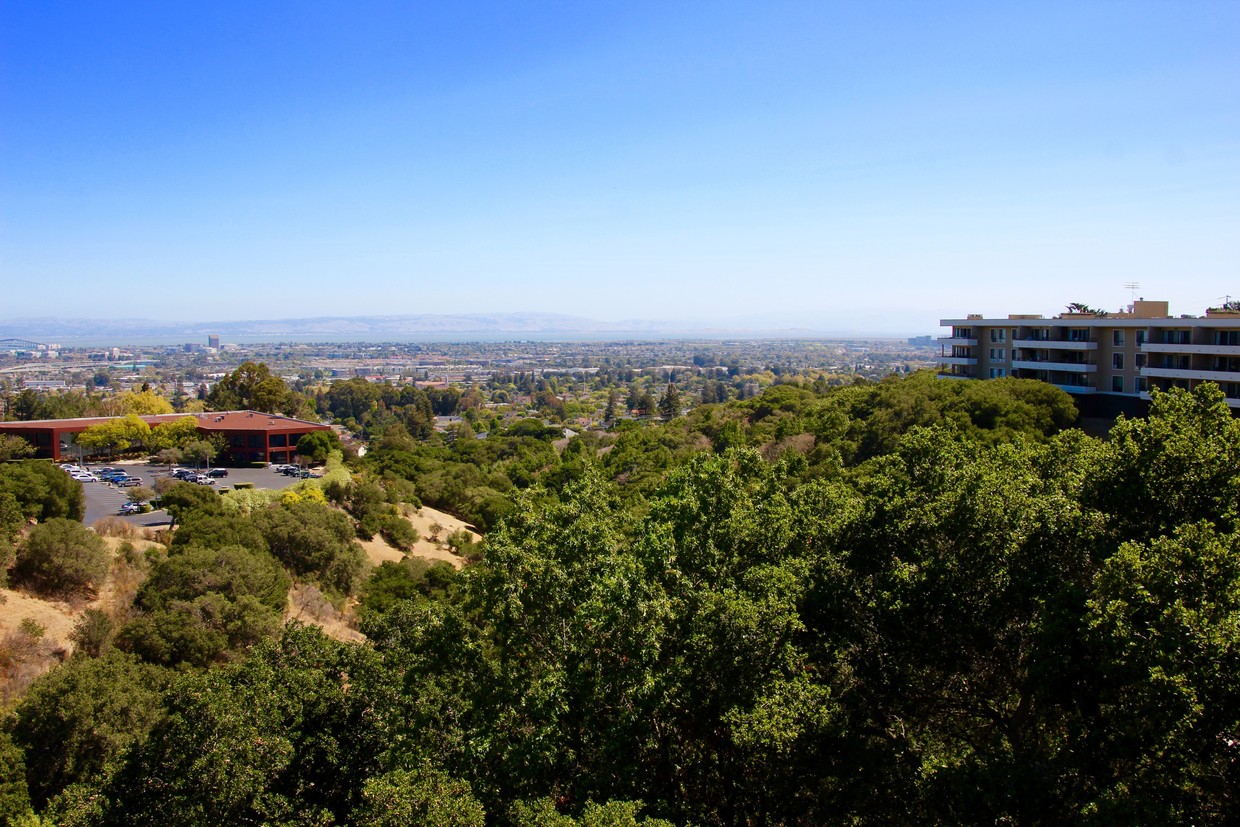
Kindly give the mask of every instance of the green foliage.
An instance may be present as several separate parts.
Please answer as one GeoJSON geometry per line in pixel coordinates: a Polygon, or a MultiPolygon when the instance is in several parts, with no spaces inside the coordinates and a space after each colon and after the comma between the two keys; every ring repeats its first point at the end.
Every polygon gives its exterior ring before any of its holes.
{"type": "Polygon", "coordinates": [[[75,645],[77,651],[91,657],[98,657],[110,647],[116,624],[107,613],[95,608],[88,608],[83,613],[71,632],[70,638],[75,645]]]}
{"type": "Polygon", "coordinates": [[[15,580],[44,595],[61,596],[92,593],[101,583],[109,570],[109,558],[104,540],[78,522],[61,518],[55,518],[33,528],[25,540],[18,546],[13,573],[15,580]]]}
{"type": "Polygon", "coordinates": [[[1090,605],[1091,628],[1100,652],[1102,718],[1098,731],[1098,754],[1106,759],[1094,816],[1105,823],[1220,823],[1228,819],[1240,790],[1235,733],[1240,732],[1240,618],[1240,539],[1234,534],[1219,534],[1209,522],[1182,525],[1172,537],[1162,537],[1147,544],[1126,543],[1102,566],[1090,605]]]}
{"type": "Polygon", "coordinates": [[[1172,533],[1176,526],[1206,520],[1233,531],[1237,525],[1240,481],[1235,472],[1240,463],[1240,423],[1232,415],[1221,391],[1213,384],[1202,384],[1191,394],[1178,388],[1165,393],[1154,390],[1150,414],[1146,419],[1120,419],[1113,428],[1087,496],[1092,504],[1108,515],[1115,538],[1145,540],[1172,533]]]}
{"type": "Polygon", "coordinates": [[[232,410],[251,410],[269,413],[296,414],[302,403],[299,397],[291,391],[283,379],[273,374],[265,363],[245,362],[214,385],[206,401],[209,410],[217,411],[232,410]]]}
{"type": "MultiPolygon", "coordinates": [[[[562,453],[532,434],[424,442],[389,424],[354,480],[340,467],[324,493],[377,532],[411,486],[426,500],[471,509],[493,498],[507,505],[487,537],[487,557],[458,573],[420,560],[380,565],[360,589],[365,645],[338,644],[300,626],[275,639],[289,580],[267,553],[235,547],[202,549],[243,537],[309,579],[336,571],[333,560],[353,543],[349,518],[310,501],[225,516],[186,507],[182,534],[137,595],[141,614],[121,631],[117,645],[164,664],[212,665],[181,676],[166,694],[166,715],[101,769],[51,790],[42,817],[97,824],[492,823],[534,825],[1231,823],[1240,796],[1240,534],[1237,531],[1237,425],[1214,390],[1156,395],[1150,418],[1117,423],[1110,442],[1072,430],[1064,395],[1037,383],[908,380],[813,388],[781,383],[743,401],[579,439],[562,453]]],[[[382,421],[396,389],[377,389],[362,416],[382,421]]],[[[55,705],[42,704],[30,723],[54,728],[55,705]]],[[[460,401],[411,395],[406,405],[444,406],[460,401]]],[[[564,393],[549,383],[520,392],[564,393]]]]}
{"type": "Polygon", "coordinates": [[[76,441],[84,447],[96,450],[106,450],[110,453],[115,452],[123,453],[137,446],[151,447],[152,428],[136,414],[131,413],[88,427],[76,436],[76,441]]]}
{"type": "Polygon", "coordinates": [[[402,827],[413,824],[435,825],[445,827],[481,827],[485,824],[484,809],[473,796],[468,783],[456,780],[437,770],[427,768],[417,771],[396,770],[367,780],[364,787],[362,803],[353,814],[353,823],[386,827],[402,827]]]}
{"type": "Polygon", "coordinates": [[[29,460],[0,465],[0,495],[6,493],[14,498],[27,518],[45,521],[55,518],[64,518],[80,521],[85,513],[85,503],[82,485],[48,462],[29,460]]]}
{"type": "Polygon", "coordinates": [[[206,515],[219,514],[224,510],[219,501],[219,496],[212,488],[185,482],[175,482],[160,494],[161,506],[168,511],[174,523],[183,522],[192,512],[206,515]]]}
{"type": "Polygon", "coordinates": [[[0,434],[0,462],[6,462],[21,459],[32,456],[35,452],[34,446],[27,440],[15,434],[0,434]]]}
{"type": "Polygon", "coordinates": [[[8,731],[0,728],[0,825],[13,825],[33,816],[26,778],[26,767],[22,751],[13,741],[12,737],[8,731]]]}
{"type": "Polygon", "coordinates": [[[550,798],[518,803],[512,808],[512,820],[515,827],[672,827],[671,823],[660,819],[645,818],[638,820],[637,815],[642,808],[642,802],[612,801],[602,804],[588,802],[584,807],[580,818],[576,819],[559,813],[550,798]]]}
{"type": "Polygon", "coordinates": [[[102,824],[149,825],[183,824],[192,827],[226,824],[340,824],[363,805],[364,779],[380,774],[379,759],[391,745],[374,726],[373,658],[365,649],[332,642],[313,629],[291,627],[278,640],[260,646],[241,664],[182,677],[167,694],[167,714],[105,791],[108,804],[102,824]]]}
{"type": "Polygon", "coordinates": [[[161,692],[166,680],[163,670],[139,662],[126,655],[112,651],[101,658],[75,658],[36,681],[17,707],[12,732],[14,741],[24,750],[30,796],[38,810],[72,783],[100,783],[120,765],[130,748],[144,740],[148,732],[162,717],[161,692]]]}
{"type": "Polygon", "coordinates": [[[324,463],[331,453],[341,451],[341,444],[339,439],[333,431],[315,431],[304,435],[298,440],[296,448],[298,455],[306,457],[313,463],[324,463]]]}
{"type": "Polygon", "coordinates": [[[443,598],[458,579],[457,571],[449,564],[444,562],[433,563],[419,558],[407,558],[399,562],[382,562],[370,575],[361,590],[361,605],[364,611],[377,614],[387,613],[400,601],[443,598]]]}
{"type": "MultiPolygon", "coordinates": [[[[219,548],[225,546],[239,546],[255,552],[268,551],[268,545],[262,529],[252,517],[228,513],[211,513],[200,510],[191,510],[172,536],[171,547],[173,551],[193,546],[204,548],[219,548]]],[[[215,499],[208,501],[219,509],[218,495],[210,494],[215,499]]],[[[179,511],[181,515],[187,512],[179,511]]]]}
{"type": "Polygon", "coordinates": [[[183,663],[200,667],[225,659],[278,633],[290,583],[287,574],[269,554],[237,546],[210,548],[191,546],[156,563],[150,575],[138,591],[136,605],[143,612],[120,629],[115,645],[152,663],[171,666],[183,663]]]}
{"type": "Polygon", "coordinates": [[[286,566],[297,575],[306,576],[333,592],[344,595],[352,594],[366,565],[365,553],[355,540],[355,530],[347,515],[331,507],[308,502],[300,502],[295,504],[269,508],[254,514],[251,525],[261,533],[265,546],[286,566]]]}

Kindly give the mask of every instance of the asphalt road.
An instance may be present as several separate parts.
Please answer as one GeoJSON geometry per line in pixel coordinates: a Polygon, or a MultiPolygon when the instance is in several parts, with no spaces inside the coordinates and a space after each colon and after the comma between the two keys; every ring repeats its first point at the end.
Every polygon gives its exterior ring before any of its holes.
{"type": "MultiPolygon", "coordinates": [[[[126,502],[129,489],[117,487],[105,482],[87,482],[82,484],[85,493],[86,511],[84,523],[89,526],[103,517],[117,516],[122,504],[126,502]]],[[[236,482],[253,482],[256,488],[271,489],[282,489],[300,480],[279,474],[269,468],[259,469],[239,469],[229,468],[229,477],[216,480],[213,488],[227,490],[236,482]]],[[[146,463],[121,462],[111,463],[112,467],[122,467],[132,476],[140,477],[144,486],[153,487],[156,479],[168,476],[166,467],[151,466],[146,463]]],[[[156,527],[168,525],[170,521],[168,514],[161,509],[149,513],[125,516],[119,518],[139,527],[156,527]]],[[[105,467],[105,463],[91,468],[105,467]]]]}

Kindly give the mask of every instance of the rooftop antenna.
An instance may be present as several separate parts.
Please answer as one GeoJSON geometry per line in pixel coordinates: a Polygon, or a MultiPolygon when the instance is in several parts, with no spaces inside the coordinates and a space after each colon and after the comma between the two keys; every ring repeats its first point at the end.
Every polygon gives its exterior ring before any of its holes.
{"type": "Polygon", "coordinates": [[[1135,281],[1124,282],[1124,287],[1130,291],[1131,295],[1131,299],[1135,302],[1137,296],[1137,292],[1140,287],[1140,283],[1135,281]]]}

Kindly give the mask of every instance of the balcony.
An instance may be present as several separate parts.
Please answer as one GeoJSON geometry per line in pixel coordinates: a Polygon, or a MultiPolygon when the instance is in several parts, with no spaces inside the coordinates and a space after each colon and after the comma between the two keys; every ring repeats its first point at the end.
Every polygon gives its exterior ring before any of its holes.
{"type": "Polygon", "coordinates": [[[979,341],[975,338],[971,338],[949,337],[938,337],[936,341],[941,345],[948,346],[976,346],[979,341]]]}
{"type": "Polygon", "coordinates": [[[1025,369],[1041,371],[1080,373],[1097,372],[1097,365],[1084,363],[1072,363],[1049,361],[1025,360],[1015,360],[1011,363],[1012,369],[1025,369]]]}
{"type": "Polygon", "coordinates": [[[1089,394],[1093,394],[1097,392],[1095,387],[1091,386],[1051,383],[1056,387],[1068,393],[1078,395],[1089,394]]]}
{"type": "Polygon", "coordinates": [[[1240,345],[1176,344],[1160,344],[1146,343],[1139,349],[1146,353],[1182,354],[1190,354],[1224,356],[1240,356],[1240,345]]]}
{"type": "Polygon", "coordinates": [[[1014,347],[1031,349],[1050,350],[1082,351],[1097,350],[1099,343],[1092,341],[1049,341],[1025,339],[1014,339],[1012,343],[1014,347]]]}
{"type": "Polygon", "coordinates": [[[940,372],[936,376],[937,379],[971,380],[976,378],[970,375],[947,373],[940,372]]]}
{"type": "Polygon", "coordinates": [[[1152,378],[1183,379],[1220,382],[1235,382],[1240,381],[1240,371],[1222,371],[1187,369],[1156,368],[1147,366],[1140,369],[1139,376],[1152,378]]]}
{"type": "Polygon", "coordinates": [[[976,366],[979,360],[975,357],[941,356],[937,359],[939,363],[945,365],[976,366]]]}

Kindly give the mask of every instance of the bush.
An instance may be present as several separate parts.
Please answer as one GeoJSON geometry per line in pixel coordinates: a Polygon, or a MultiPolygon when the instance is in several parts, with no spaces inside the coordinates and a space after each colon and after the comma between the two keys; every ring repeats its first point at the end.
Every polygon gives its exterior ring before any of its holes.
{"type": "Polygon", "coordinates": [[[14,573],[17,580],[41,594],[52,596],[93,593],[109,571],[109,559],[105,543],[98,535],[73,520],[58,518],[36,526],[24,542],[18,548],[14,573]]]}
{"type": "Polygon", "coordinates": [[[410,551],[419,539],[419,534],[407,519],[397,514],[391,514],[384,518],[380,526],[380,534],[390,545],[402,551],[410,551]]]}
{"type": "Polygon", "coordinates": [[[114,537],[128,540],[137,539],[141,533],[139,528],[118,517],[110,516],[96,521],[93,525],[94,532],[101,537],[114,537]]]}

